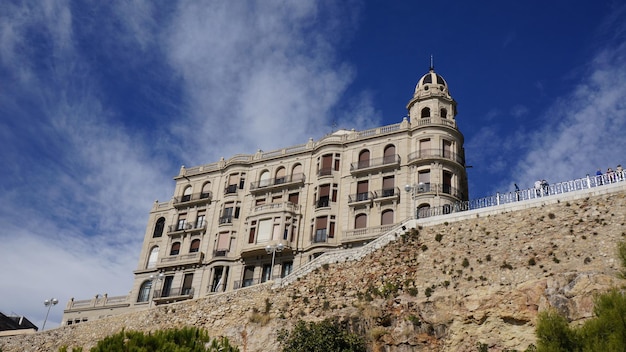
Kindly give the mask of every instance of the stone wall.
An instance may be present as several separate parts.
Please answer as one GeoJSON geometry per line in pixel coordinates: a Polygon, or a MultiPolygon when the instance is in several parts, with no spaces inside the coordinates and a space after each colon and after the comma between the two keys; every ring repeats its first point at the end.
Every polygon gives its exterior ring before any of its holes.
{"type": "Polygon", "coordinates": [[[554,199],[512,211],[504,209],[504,213],[474,214],[459,221],[445,221],[405,233],[371,253],[359,253],[360,260],[341,260],[342,256],[332,258],[286,286],[263,284],[227,293],[59,328],[31,335],[0,338],[2,351],[56,351],[61,346],[90,348],[99,340],[122,329],[147,331],[190,325],[206,328],[211,336],[226,336],[243,351],[280,351],[276,338],[278,329],[291,327],[298,319],[319,320],[329,317],[346,322],[351,328],[367,337],[372,351],[411,351],[417,349],[425,351],[475,351],[478,343],[486,343],[492,352],[507,349],[522,350],[535,341],[534,326],[537,312],[553,307],[573,321],[581,321],[593,315],[593,295],[621,283],[616,274],[620,268],[615,245],[626,237],[626,190],[615,188],[611,193],[554,199]]]}

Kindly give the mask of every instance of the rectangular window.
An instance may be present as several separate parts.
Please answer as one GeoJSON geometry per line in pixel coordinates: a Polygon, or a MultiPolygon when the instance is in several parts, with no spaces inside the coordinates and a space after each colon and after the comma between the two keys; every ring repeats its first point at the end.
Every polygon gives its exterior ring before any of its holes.
{"type": "Polygon", "coordinates": [[[260,220],[258,224],[257,231],[257,243],[261,243],[270,241],[272,233],[273,226],[272,219],[267,219],[263,220],[260,220]]]}
{"type": "Polygon", "coordinates": [[[430,190],[430,170],[423,170],[418,172],[418,193],[429,192],[430,190]]]}
{"type": "Polygon", "coordinates": [[[291,193],[293,194],[289,194],[289,196],[288,201],[293,204],[298,204],[299,200],[299,193],[291,193]]]}
{"type": "Polygon", "coordinates": [[[243,285],[241,286],[246,287],[253,285],[254,268],[256,267],[252,266],[246,266],[244,270],[243,285]]]}
{"type": "Polygon", "coordinates": [[[444,158],[452,159],[452,143],[451,141],[443,140],[443,154],[444,158]]]}
{"type": "Polygon", "coordinates": [[[256,221],[253,221],[251,225],[252,227],[250,228],[249,237],[248,243],[254,243],[255,239],[256,231],[256,221]]]}
{"type": "Polygon", "coordinates": [[[177,230],[181,230],[185,229],[186,224],[187,220],[186,221],[187,214],[180,214],[178,219],[177,230]]]}
{"type": "Polygon", "coordinates": [[[205,225],[205,212],[199,212],[197,218],[196,224],[196,228],[203,228],[205,225]]]}
{"type": "Polygon", "coordinates": [[[357,194],[356,201],[364,201],[368,199],[368,181],[366,180],[364,181],[359,181],[357,184],[357,194]]]}
{"type": "Polygon", "coordinates": [[[289,261],[290,262],[283,262],[282,264],[281,273],[281,277],[284,277],[288,275],[292,272],[293,268],[293,262],[289,261]]]}
{"type": "Polygon", "coordinates": [[[193,291],[192,288],[193,274],[191,273],[189,273],[185,275],[183,280],[182,295],[191,295],[193,291]]]}
{"type": "Polygon", "coordinates": [[[219,251],[229,251],[230,247],[230,233],[228,232],[223,232],[218,235],[218,238],[216,250],[219,251]]]}
{"type": "Polygon", "coordinates": [[[385,197],[393,196],[395,192],[395,183],[394,176],[383,177],[383,187],[382,196],[385,197]]]}

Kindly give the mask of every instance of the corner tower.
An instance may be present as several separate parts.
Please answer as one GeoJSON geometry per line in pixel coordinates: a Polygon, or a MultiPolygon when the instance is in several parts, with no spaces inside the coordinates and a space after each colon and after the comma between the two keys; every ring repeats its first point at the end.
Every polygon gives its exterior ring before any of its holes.
{"type": "Polygon", "coordinates": [[[418,80],[413,96],[407,105],[411,128],[412,152],[409,156],[408,161],[410,168],[409,182],[404,189],[411,192],[415,214],[419,217],[430,216],[453,211],[453,206],[457,206],[459,202],[468,200],[468,192],[467,177],[463,144],[464,138],[456,123],[457,104],[450,94],[448,85],[445,79],[434,71],[432,64],[429,71],[418,80]]]}

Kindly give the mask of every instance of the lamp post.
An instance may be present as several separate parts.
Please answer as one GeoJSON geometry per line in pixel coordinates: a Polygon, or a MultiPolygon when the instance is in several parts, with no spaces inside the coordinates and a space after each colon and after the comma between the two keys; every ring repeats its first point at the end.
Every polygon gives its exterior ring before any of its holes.
{"type": "Polygon", "coordinates": [[[415,193],[416,187],[409,184],[407,184],[404,186],[404,190],[408,193],[410,192],[411,200],[412,200],[411,204],[412,208],[411,213],[411,218],[414,219],[416,218],[415,199],[415,193]]]}
{"type": "Polygon", "coordinates": [[[47,307],[48,307],[46,316],[45,317],[44,322],[42,327],[42,331],[44,331],[45,327],[48,317],[51,307],[57,304],[58,304],[58,300],[55,298],[50,298],[52,299],[47,299],[44,301],[44,305],[47,307]]]}
{"type": "Polygon", "coordinates": [[[155,280],[161,281],[164,277],[164,274],[162,273],[157,274],[159,275],[150,275],[149,278],[151,281],[151,290],[150,295],[151,295],[149,303],[149,307],[153,306],[152,305],[152,302],[154,297],[154,293],[156,288],[155,280]]]}
{"type": "Polygon", "coordinates": [[[270,270],[270,278],[268,279],[272,280],[273,274],[273,269],[275,261],[275,258],[276,252],[280,252],[284,249],[284,245],[281,243],[279,243],[275,245],[270,245],[268,244],[265,248],[267,254],[271,254],[272,256],[272,260],[270,270]]]}

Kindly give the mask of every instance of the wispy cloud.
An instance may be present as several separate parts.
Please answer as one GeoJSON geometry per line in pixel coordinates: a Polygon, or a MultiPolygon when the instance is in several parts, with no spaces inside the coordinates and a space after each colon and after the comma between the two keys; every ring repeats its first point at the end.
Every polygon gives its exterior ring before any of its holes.
{"type": "MultiPolygon", "coordinates": [[[[550,108],[540,114],[539,118],[523,127],[518,127],[514,134],[498,134],[499,129],[493,126],[485,126],[467,142],[468,154],[481,164],[486,165],[481,172],[498,176],[501,181],[490,186],[484,185],[482,190],[489,190],[479,196],[512,189],[513,183],[517,183],[522,187],[531,187],[536,179],[548,179],[551,183],[582,177],[588,173],[593,174],[598,167],[605,170],[609,167],[615,168],[618,163],[625,163],[623,151],[626,145],[623,133],[626,123],[626,66],[623,59],[626,54],[626,41],[614,41],[598,52],[593,60],[579,77],[569,94],[554,101],[550,108]]],[[[514,116],[523,117],[527,112],[526,107],[516,108],[510,112],[514,116]]],[[[470,181],[472,175],[475,171],[470,169],[470,181]]]]}
{"type": "MultiPolygon", "coordinates": [[[[329,127],[341,96],[355,75],[350,65],[337,60],[334,48],[353,32],[355,5],[311,2],[268,1],[258,5],[228,2],[182,2],[157,8],[149,1],[79,4],[60,1],[0,4],[0,77],[10,85],[0,84],[0,134],[7,147],[0,150],[2,181],[0,199],[0,266],[14,270],[2,274],[5,285],[0,285],[1,311],[24,314],[41,326],[44,314],[43,300],[55,296],[61,305],[53,309],[47,327],[58,325],[63,307],[71,296],[84,300],[98,293],[125,294],[130,288],[150,208],[154,200],[168,201],[173,184],[171,180],[181,163],[198,164],[212,162],[223,156],[302,143],[310,137],[319,137],[329,127]]],[[[371,105],[364,95],[362,125],[375,122],[371,105]]]]}

